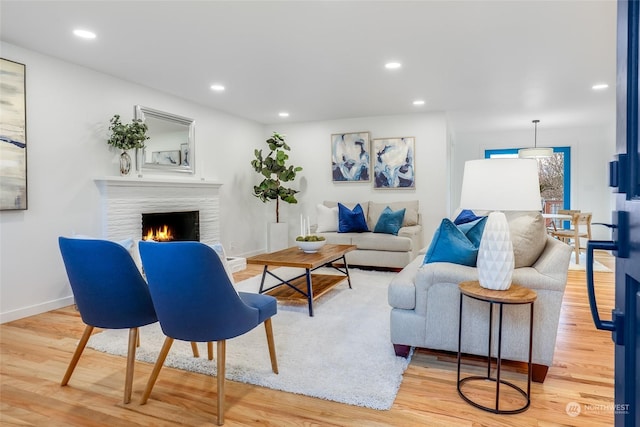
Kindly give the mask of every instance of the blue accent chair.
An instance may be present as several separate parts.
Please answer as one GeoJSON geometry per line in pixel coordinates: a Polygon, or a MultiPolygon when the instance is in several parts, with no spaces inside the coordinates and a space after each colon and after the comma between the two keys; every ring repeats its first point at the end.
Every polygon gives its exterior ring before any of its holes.
{"type": "Polygon", "coordinates": [[[131,398],[136,346],[138,342],[138,327],[158,321],[147,285],[128,251],[118,243],[105,240],[83,239],[59,237],[59,246],[78,310],[86,327],[61,383],[62,387],[67,384],[90,337],[94,328],[119,329],[129,328],[128,351],[125,380],[124,403],[129,403],[131,398]]]}
{"type": "Polygon", "coordinates": [[[277,303],[273,296],[236,292],[226,273],[220,258],[212,248],[202,243],[185,241],[157,243],[140,241],[139,248],[143,266],[159,321],[166,338],[144,392],[141,404],[146,403],[174,340],[205,342],[217,341],[217,369],[218,407],[217,424],[224,425],[224,389],[226,340],[244,334],[264,322],[273,373],[278,373],[271,319],[277,312],[277,303]]]}

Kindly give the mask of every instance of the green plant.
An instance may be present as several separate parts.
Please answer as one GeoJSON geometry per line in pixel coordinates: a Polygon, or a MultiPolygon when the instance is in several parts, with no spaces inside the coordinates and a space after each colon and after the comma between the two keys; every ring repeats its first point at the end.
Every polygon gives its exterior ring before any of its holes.
{"type": "Polygon", "coordinates": [[[285,151],[290,151],[290,147],[286,143],[283,135],[274,132],[272,136],[266,141],[270,151],[266,157],[263,157],[262,150],[254,150],[255,159],[250,162],[255,171],[265,177],[259,185],[253,187],[253,195],[265,203],[271,200],[276,200],[276,222],[279,222],[279,200],[289,203],[297,203],[295,196],[298,191],[282,186],[281,182],[286,182],[294,180],[297,172],[301,171],[302,167],[287,166],[286,163],[289,157],[285,151]]]}
{"type": "Polygon", "coordinates": [[[114,115],[110,121],[109,131],[111,131],[111,135],[107,142],[109,145],[119,149],[126,150],[145,147],[144,142],[149,138],[146,134],[148,127],[141,119],[133,119],[131,124],[125,124],[121,123],[119,115],[114,115]]]}

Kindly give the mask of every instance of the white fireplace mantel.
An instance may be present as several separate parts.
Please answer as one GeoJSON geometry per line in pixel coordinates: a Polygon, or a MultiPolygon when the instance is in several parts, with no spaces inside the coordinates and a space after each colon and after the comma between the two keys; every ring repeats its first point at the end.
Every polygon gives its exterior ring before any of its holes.
{"type": "Polygon", "coordinates": [[[103,219],[102,217],[103,235],[107,238],[113,240],[120,240],[129,238],[140,239],[142,234],[142,213],[154,213],[188,211],[199,211],[200,233],[200,239],[203,243],[212,244],[220,240],[219,223],[220,211],[219,190],[223,183],[201,179],[135,178],[114,176],[97,178],[94,180],[101,191],[103,219]]]}

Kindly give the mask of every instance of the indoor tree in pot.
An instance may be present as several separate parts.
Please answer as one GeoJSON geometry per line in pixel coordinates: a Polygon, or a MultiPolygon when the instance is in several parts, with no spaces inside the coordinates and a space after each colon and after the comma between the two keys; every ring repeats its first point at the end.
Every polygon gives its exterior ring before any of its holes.
{"type": "Polygon", "coordinates": [[[141,119],[133,119],[130,124],[123,124],[120,120],[120,116],[115,114],[110,121],[109,130],[111,134],[107,142],[111,146],[123,150],[120,156],[120,171],[121,175],[128,175],[131,168],[131,158],[127,151],[133,149],[143,149],[145,141],[150,138],[146,134],[148,127],[141,119]]]}
{"type": "MultiPolygon", "coordinates": [[[[290,147],[286,143],[283,135],[274,132],[272,136],[266,141],[270,151],[266,157],[264,157],[261,149],[254,149],[255,159],[250,162],[255,171],[261,174],[264,178],[260,184],[253,187],[253,195],[265,203],[275,199],[276,203],[276,224],[280,224],[279,209],[279,200],[289,203],[297,203],[295,196],[298,191],[281,185],[284,182],[294,181],[297,173],[301,171],[302,167],[287,166],[287,161],[289,157],[286,151],[290,151],[290,147]]],[[[270,251],[278,249],[272,248],[270,243],[270,251]]],[[[271,237],[275,233],[270,233],[271,237]]],[[[282,230],[277,233],[281,234],[282,230]]]]}

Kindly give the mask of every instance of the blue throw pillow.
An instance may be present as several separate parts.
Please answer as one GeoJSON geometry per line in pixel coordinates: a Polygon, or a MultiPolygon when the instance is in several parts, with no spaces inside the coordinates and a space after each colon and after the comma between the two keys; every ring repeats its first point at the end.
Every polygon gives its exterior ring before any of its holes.
{"type": "Polygon", "coordinates": [[[480,243],[482,236],[488,217],[485,216],[473,221],[459,225],[457,226],[475,246],[479,248],[480,243]]]}
{"type": "Polygon", "coordinates": [[[453,222],[446,218],[442,220],[440,227],[436,231],[432,241],[424,259],[424,264],[436,262],[447,262],[471,266],[475,266],[476,264],[479,245],[475,245],[453,222]]]}
{"type": "Polygon", "coordinates": [[[461,211],[454,221],[454,225],[459,225],[474,221],[475,221],[481,218],[481,217],[475,215],[473,211],[465,209],[461,211]]]}
{"type": "Polygon", "coordinates": [[[397,235],[399,230],[402,226],[406,209],[407,208],[403,208],[396,211],[392,211],[388,205],[382,212],[374,229],[374,233],[381,233],[397,235]]]}
{"type": "Polygon", "coordinates": [[[338,228],[338,233],[355,232],[365,232],[369,231],[364,214],[364,213],[360,204],[358,204],[351,210],[340,203],[338,203],[338,215],[339,219],[338,228]]]}

